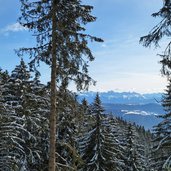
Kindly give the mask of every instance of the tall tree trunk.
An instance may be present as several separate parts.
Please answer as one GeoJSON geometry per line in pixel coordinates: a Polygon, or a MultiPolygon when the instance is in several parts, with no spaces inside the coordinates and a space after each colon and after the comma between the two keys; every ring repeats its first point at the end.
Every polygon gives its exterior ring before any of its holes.
{"type": "Polygon", "coordinates": [[[56,50],[56,33],[57,21],[56,16],[57,0],[53,0],[52,5],[52,41],[52,58],[51,75],[51,105],[50,122],[50,143],[49,160],[49,171],[55,171],[56,169],[56,154],[55,156],[56,150],[56,135],[57,129],[56,125],[57,121],[56,102],[56,80],[57,72],[56,74],[57,69],[57,65],[56,56],[57,55],[56,50]]]}

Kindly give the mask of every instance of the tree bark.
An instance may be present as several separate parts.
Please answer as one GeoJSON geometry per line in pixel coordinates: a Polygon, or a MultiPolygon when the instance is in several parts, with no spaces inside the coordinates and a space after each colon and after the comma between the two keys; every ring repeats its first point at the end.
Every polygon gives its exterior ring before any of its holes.
{"type": "Polygon", "coordinates": [[[56,102],[56,87],[57,65],[56,56],[57,54],[56,49],[57,51],[56,44],[56,39],[57,35],[56,31],[57,25],[56,12],[57,4],[57,0],[53,0],[52,5],[52,49],[51,53],[52,57],[51,76],[51,104],[50,121],[50,141],[49,158],[49,171],[56,171],[56,154],[55,156],[56,150],[56,139],[57,125],[56,127],[57,121],[56,102]]]}

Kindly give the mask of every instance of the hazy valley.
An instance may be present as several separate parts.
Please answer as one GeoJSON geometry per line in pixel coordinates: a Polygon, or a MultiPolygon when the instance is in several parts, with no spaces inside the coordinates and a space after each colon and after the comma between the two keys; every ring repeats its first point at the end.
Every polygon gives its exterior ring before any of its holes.
{"type": "MultiPolygon", "coordinates": [[[[128,121],[134,122],[137,124],[145,127],[145,129],[152,129],[154,125],[158,124],[161,120],[158,116],[164,114],[164,111],[162,106],[161,105],[162,93],[141,94],[134,92],[118,92],[111,91],[107,92],[100,92],[99,94],[102,101],[103,106],[106,112],[106,113],[110,113],[118,117],[120,117],[128,121]]],[[[79,94],[79,98],[80,100],[84,98],[90,103],[92,103],[96,94],[96,92],[85,92],[79,94]]]]}

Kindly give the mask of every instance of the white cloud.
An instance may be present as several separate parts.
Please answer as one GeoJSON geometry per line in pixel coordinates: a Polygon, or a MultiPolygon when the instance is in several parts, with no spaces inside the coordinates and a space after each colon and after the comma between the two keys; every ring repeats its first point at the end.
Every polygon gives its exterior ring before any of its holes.
{"type": "Polygon", "coordinates": [[[7,26],[3,29],[1,29],[1,33],[8,34],[6,33],[13,32],[17,32],[27,30],[27,29],[20,24],[19,23],[15,23],[7,26]]]}
{"type": "Polygon", "coordinates": [[[133,91],[141,93],[142,93],[163,92],[166,87],[167,83],[167,81],[165,77],[162,77],[159,75],[154,74],[150,73],[114,73],[116,74],[112,74],[112,78],[108,78],[111,77],[107,75],[102,79],[100,74],[95,76],[91,75],[97,82],[96,86],[90,86],[90,90],[93,91],[100,91],[98,92],[105,91],[113,90],[122,91],[133,91]]]}

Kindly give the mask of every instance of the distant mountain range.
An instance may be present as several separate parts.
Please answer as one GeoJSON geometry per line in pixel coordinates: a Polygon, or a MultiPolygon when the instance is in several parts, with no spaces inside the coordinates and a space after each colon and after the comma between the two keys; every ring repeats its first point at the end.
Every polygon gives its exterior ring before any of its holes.
{"type": "MultiPolygon", "coordinates": [[[[106,103],[123,104],[141,104],[156,103],[160,102],[162,97],[162,93],[156,93],[146,94],[142,94],[134,92],[119,92],[110,91],[106,92],[101,92],[99,93],[102,103],[106,103]]],[[[83,92],[79,94],[79,99],[83,99],[84,97],[86,98],[88,102],[92,103],[96,94],[96,92],[89,91],[91,92],[83,92]]]]}
{"type": "MultiPolygon", "coordinates": [[[[154,125],[157,125],[161,120],[162,119],[157,116],[164,114],[164,111],[161,105],[162,93],[141,94],[134,92],[118,92],[111,91],[107,92],[100,92],[99,94],[103,105],[106,111],[106,113],[110,113],[118,117],[121,117],[126,120],[131,122],[135,122],[136,124],[144,126],[147,129],[152,129],[154,125]]],[[[86,98],[89,103],[93,103],[96,93],[97,92],[83,92],[85,93],[80,93],[78,97],[79,97],[80,102],[83,98],[86,98]]]]}

